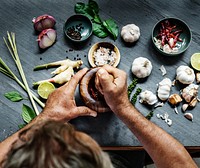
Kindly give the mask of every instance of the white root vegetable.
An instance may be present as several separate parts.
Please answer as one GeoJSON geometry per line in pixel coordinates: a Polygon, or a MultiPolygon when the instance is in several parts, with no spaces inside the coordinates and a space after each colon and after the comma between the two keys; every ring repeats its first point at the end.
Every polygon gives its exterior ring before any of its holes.
{"type": "Polygon", "coordinates": [[[59,66],[61,66],[56,69],[56,70],[51,73],[52,74],[58,74],[64,71],[68,68],[70,67],[79,69],[80,67],[83,63],[81,60],[75,61],[69,60],[71,59],[65,59],[67,60],[63,60],[54,62],[41,65],[36,66],[34,69],[34,70],[38,70],[46,68],[46,69],[49,68],[59,66]]]}
{"type": "Polygon", "coordinates": [[[135,59],[134,60],[132,64],[132,72],[136,77],[140,78],[144,78],[150,75],[150,74],[152,70],[152,66],[151,61],[146,58],[142,57],[139,57],[135,59]]]}
{"type": "Polygon", "coordinates": [[[140,103],[144,103],[149,105],[153,105],[158,102],[157,96],[150,91],[146,90],[142,92],[141,92],[139,96],[140,100],[140,103]]]}
{"type": "Polygon", "coordinates": [[[140,31],[139,27],[134,24],[127,24],[127,25],[122,27],[121,34],[121,36],[125,42],[132,43],[138,40],[140,36],[140,31]]]}
{"type": "Polygon", "coordinates": [[[178,67],[176,71],[176,80],[178,80],[180,82],[184,84],[190,84],[194,82],[195,78],[194,70],[187,66],[182,65],[178,67]]]}
{"type": "Polygon", "coordinates": [[[43,80],[33,83],[34,86],[41,84],[42,82],[46,82],[46,81],[59,84],[63,84],[69,81],[74,74],[74,71],[71,65],[69,68],[57,75],[52,78],[45,80],[43,80]]]}
{"type": "Polygon", "coordinates": [[[157,93],[160,100],[164,101],[167,100],[170,94],[171,87],[172,85],[172,81],[168,78],[164,78],[160,83],[159,81],[157,93]]]}

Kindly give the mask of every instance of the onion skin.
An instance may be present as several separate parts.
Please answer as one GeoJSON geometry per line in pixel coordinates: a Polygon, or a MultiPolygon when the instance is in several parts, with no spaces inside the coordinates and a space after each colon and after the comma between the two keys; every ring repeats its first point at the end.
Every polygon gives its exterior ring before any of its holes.
{"type": "Polygon", "coordinates": [[[39,47],[43,49],[50,47],[52,45],[53,45],[56,40],[56,32],[55,30],[50,28],[51,29],[46,29],[42,31],[39,35],[37,40],[38,42],[39,47]]]}
{"type": "Polygon", "coordinates": [[[37,18],[33,18],[32,22],[34,23],[34,29],[37,31],[41,32],[41,31],[46,29],[51,28],[56,24],[56,21],[54,17],[47,14],[43,14],[45,15],[38,16],[37,18]]]}
{"type": "MultiPolygon", "coordinates": [[[[96,73],[98,71],[99,67],[95,68],[90,69],[86,74],[85,74],[80,82],[79,88],[81,96],[86,106],[100,113],[111,111],[107,104],[106,103],[104,99],[98,100],[96,100],[90,95],[89,90],[89,84],[92,79],[96,73]]],[[[93,87],[95,87],[94,85],[93,87]]]]}

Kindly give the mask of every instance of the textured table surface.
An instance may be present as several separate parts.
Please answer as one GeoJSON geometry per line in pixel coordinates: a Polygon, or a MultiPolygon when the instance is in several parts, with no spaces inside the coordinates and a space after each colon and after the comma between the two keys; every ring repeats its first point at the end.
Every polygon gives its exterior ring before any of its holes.
{"type": "MultiPolygon", "coordinates": [[[[92,44],[102,41],[107,41],[117,45],[121,53],[121,61],[118,68],[122,69],[128,73],[128,85],[133,78],[131,72],[131,65],[133,60],[140,56],[148,58],[153,63],[153,69],[151,75],[144,81],[139,83],[137,87],[150,90],[156,94],[157,84],[164,78],[159,69],[161,65],[164,65],[167,71],[166,77],[169,77],[172,81],[175,77],[175,70],[180,65],[190,65],[190,56],[194,53],[200,51],[200,19],[199,15],[200,7],[200,2],[197,0],[185,0],[169,1],[157,0],[151,1],[125,0],[121,1],[111,0],[107,0],[97,1],[100,8],[100,16],[104,19],[112,18],[117,22],[120,31],[125,24],[133,23],[139,26],[141,31],[141,35],[139,41],[133,45],[126,45],[120,37],[115,41],[108,37],[104,39],[100,39],[93,35],[86,44],[77,47],[73,45],[65,39],[63,32],[63,25],[67,18],[74,14],[74,5],[79,1],[71,0],[59,0],[55,1],[49,0],[44,1],[38,0],[31,0],[27,1],[19,0],[0,0],[0,56],[19,77],[18,72],[14,63],[3,41],[2,37],[6,37],[6,31],[15,32],[17,41],[19,55],[26,74],[27,80],[31,89],[35,92],[37,91],[31,87],[33,82],[51,77],[50,73],[53,69],[47,70],[33,71],[34,66],[45,63],[64,59],[68,57],[73,60],[78,58],[82,59],[84,63],[83,67],[90,67],[87,60],[87,53],[92,44]],[[159,20],[167,17],[177,17],[185,21],[191,29],[192,33],[192,41],[190,46],[186,52],[179,56],[175,57],[168,57],[160,55],[154,48],[151,41],[151,34],[154,24],[159,20]],[[41,15],[46,13],[55,17],[57,22],[55,27],[57,32],[57,41],[53,46],[46,50],[41,52],[38,47],[36,40],[37,36],[33,28],[32,21],[32,17],[41,15]]],[[[97,118],[83,117],[78,118],[71,121],[76,128],[87,133],[99,142],[101,146],[142,146],[137,139],[119,119],[117,119],[113,113],[99,114],[97,118]]],[[[186,146],[200,146],[200,107],[199,103],[194,109],[190,111],[194,116],[193,123],[184,117],[180,106],[178,106],[179,114],[175,114],[173,108],[167,103],[163,106],[154,110],[155,115],[150,120],[161,127],[186,146]],[[163,114],[167,112],[173,121],[171,128],[162,120],[156,117],[156,113],[163,114]]],[[[27,97],[26,92],[18,86],[16,82],[4,75],[0,73],[0,140],[2,140],[18,130],[18,125],[24,123],[21,116],[22,110],[22,105],[25,104],[31,106],[29,100],[25,100],[13,103],[4,97],[4,93],[15,90],[19,92],[25,97],[27,97]]],[[[152,109],[138,102],[135,105],[145,117],[152,109]]],[[[83,104],[77,88],[76,95],[77,105],[83,104]]],[[[174,86],[171,93],[179,93],[180,87],[174,86]]]]}

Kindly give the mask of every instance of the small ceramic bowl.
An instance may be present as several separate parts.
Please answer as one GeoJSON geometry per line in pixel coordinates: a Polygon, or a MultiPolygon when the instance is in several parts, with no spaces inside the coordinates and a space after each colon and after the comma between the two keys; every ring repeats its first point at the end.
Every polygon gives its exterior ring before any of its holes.
{"type": "MultiPolygon", "coordinates": [[[[192,35],[190,29],[187,24],[183,21],[177,18],[166,18],[157,22],[153,28],[152,33],[152,40],[155,47],[161,54],[168,56],[175,56],[180,54],[186,51],[190,44],[192,37],[192,35]],[[181,30],[179,37],[180,40],[177,40],[176,45],[175,47],[172,47],[174,51],[171,51],[171,48],[168,46],[167,45],[165,52],[163,49],[156,39],[161,39],[161,35],[159,38],[158,36],[160,33],[162,28],[162,24],[164,24],[166,26],[168,24],[170,24],[170,27],[172,27],[174,26],[173,30],[170,32],[174,32],[180,30],[181,30]]],[[[174,37],[171,42],[173,42],[169,44],[173,44],[174,37]]],[[[176,35],[176,34],[177,33],[173,34],[176,35]]],[[[165,45],[167,43],[166,41],[165,45]]]]}
{"type": "Polygon", "coordinates": [[[67,38],[74,42],[82,42],[86,40],[91,36],[92,32],[92,23],[89,18],[83,15],[77,14],[78,15],[74,15],[68,18],[64,25],[64,26],[63,30],[67,38]]]}
{"type": "Polygon", "coordinates": [[[116,57],[114,61],[113,62],[112,64],[111,62],[106,64],[109,64],[114,67],[117,67],[118,63],[119,65],[120,59],[120,54],[119,50],[116,46],[111,43],[107,42],[98,42],[100,43],[95,43],[90,49],[88,53],[88,60],[91,66],[94,67],[101,66],[103,65],[98,65],[94,62],[97,62],[95,61],[95,57],[94,53],[97,52],[98,48],[99,50],[101,46],[102,47],[106,49],[109,49],[110,51],[114,51],[116,55],[116,57]]]}

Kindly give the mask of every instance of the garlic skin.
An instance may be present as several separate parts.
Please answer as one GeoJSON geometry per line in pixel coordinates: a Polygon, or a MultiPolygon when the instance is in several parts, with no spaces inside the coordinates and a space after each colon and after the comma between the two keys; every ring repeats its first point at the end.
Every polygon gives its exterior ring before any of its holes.
{"type": "Polygon", "coordinates": [[[37,40],[40,48],[44,49],[50,47],[55,42],[56,38],[56,31],[52,29],[46,29],[42,31],[39,35],[37,40]]]}
{"type": "Polygon", "coordinates": [[[170,95],[170,97],[168,99],[168,100],[172,105],[176,105],[182,101],[181,95],[180,97],[178,94],[174,94],[170,95]]]}
{"type": "Polygon", "coordinates": [[[141,92],[139,96],[140,100],[140,103],[144,103],[149,105],[153,105],[158,102],[157,96],[150,91],[146,90],[142,92],[141,92]]]}
{"type": "Polygon", "coordinates": [[[185,101],[189,103],[189,101],[190,103],[192,99],[198,95],[198,91],[199,85],[193,84],[194,83],[191,84],[186,87],[181,91],[181,95],[185,101]]]}
{"type": "Polygon", "coordinates": [[[125,42],[132,43],[138,40],[140,36],[140,28],[134,24],[127,24],[126,26],[122,27],[121,34],[121,36],[125,42]]]}
{"type": "Polygon", "coordinates": [[[187,66],[182,65],[178,67],[176,71],[176,80],[177,80],[182,83],[185,84],[189,84],[193,83],[195,79],[195,75],[194,70],[187,66]]]}
{"type": "Polygon", "coordinates": [[[40,32],[41,31],[45,29],[52,28],[56,23],[56,21],[54,17],[47,14],[43,14],[45,15],[38,16],[37,18],[33,18],[32,21],[34,24],[34,28],[35,30],[40,32]]]}
{"type": "Polygon", "coordinates": [[[150,62],[147,58],[141,57],[139,57],[135,59],[134,60],[132,64],[132,72],[136,77],[140,78],[144,78],[150,75],[150,74],[152,70],[152,66],[151,61],[150,62]]]}
{"type": "Polygon", "coordinates": [[[167,100],[170,94],[171,87],[172,85],[172,81],[168,78],[164,78],[160,83],[159,81],[158,87],[157,94],[160,100],[164,101],[167,100]]]}

